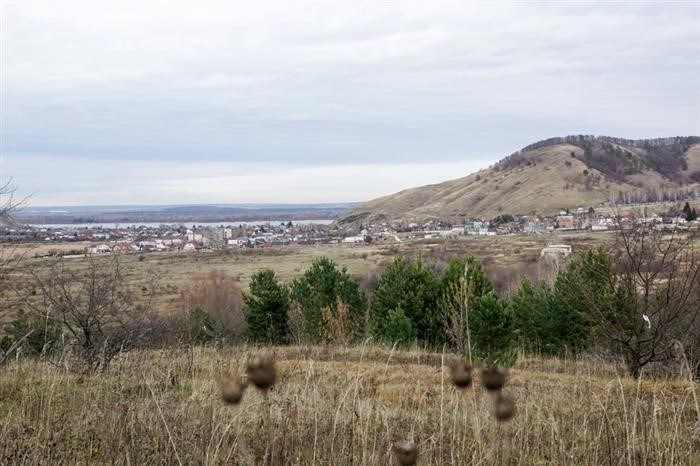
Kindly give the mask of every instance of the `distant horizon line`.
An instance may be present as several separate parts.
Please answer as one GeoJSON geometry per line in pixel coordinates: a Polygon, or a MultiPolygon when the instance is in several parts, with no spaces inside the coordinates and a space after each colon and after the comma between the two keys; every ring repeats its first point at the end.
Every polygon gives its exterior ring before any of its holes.
{"type": "Polygon", "coordinates": [[[103,204],[47,205],[42,205],[20,206],[17,210],[44,209],[53,209],[68,208],[72,209],[79,208],[138,208],[161,207],[239,207],[286,207],[284,206],[294,207],[342,206],[364,203],[368,201],[343,201],[341,202],[304,202],[296,203],[274,202],[257,202],[235,203],[219,203],[215,202],[207,203],[184,203],[162,204],[103,204]]]}

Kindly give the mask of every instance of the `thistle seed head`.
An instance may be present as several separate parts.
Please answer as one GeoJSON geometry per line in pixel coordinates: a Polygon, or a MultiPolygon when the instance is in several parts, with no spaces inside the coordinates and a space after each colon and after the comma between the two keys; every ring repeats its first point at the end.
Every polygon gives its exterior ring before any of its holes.
{"type": "Polygon", "coordinates": [[[226,376],[219,379],[219,386],[223,403],[236,405],[240,402],[247,386],[247,382],[242,380],[237,376],[226,376]]]}
{"type": "Polygon", "coordinates": [[[507,372],[504,368],[493,366],[494,367],[484,368],[481,373],[483,386],[489,391],[497,391],[501,390],[506,381],[507,377],[507,372]]]}
{"type": "Polygon", "coordinates": [[[504,422],[510,420],[514,416],[515,412],[515,404],[514,400],[510,397],[499,393],[495,400],[494,405],[494,415],[496,419],[500,422],[504,422]]]}
{"type": "Polygon", "coordinates": [[[395,442],[391,449],[394,453],[396,458],[399,465],[404,466],[411,466],[415,465],[418,457],[418,451],[417,447],[414,442],[408,441],[395,442]]]}
{"type": "Polygon", "coordinates": [[[270,388],[276,382],[276,372],[275,363],[273,357],[268,355],[254,359],[247,364],[247,376],[249,381],[255,385],[258,389],[263,390],[270,388]]]}
{"type": "Polygon", "coordinates": [[[452,364],[450,368],[451,370],[450,375],[451,381],[455,387],[462,389],[470,386],[472,382],[472,367],[464,361],[460,359],[452,364]]]}

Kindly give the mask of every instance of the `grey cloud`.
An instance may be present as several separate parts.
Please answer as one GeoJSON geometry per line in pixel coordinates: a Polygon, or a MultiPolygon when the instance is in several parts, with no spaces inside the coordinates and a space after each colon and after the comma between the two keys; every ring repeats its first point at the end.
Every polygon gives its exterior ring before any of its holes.
{"type": "MultiPolygon", "coordinates": [[[[153,160],[213,164],[225,161],[325,165],[443,161],[494,160],[536,139],[571,133],[593,133],[637,137],[700,133],[700,6],[673,4],[540,4],[432,3],[239,3],[157,3],[19,2],[6,4],[2,11],[2,153],[7,154],[41,154],[72,162],[78,157],[94,159],[153,160]]],[[[45,188],[37,177],[36,190],[45,188]]]]}

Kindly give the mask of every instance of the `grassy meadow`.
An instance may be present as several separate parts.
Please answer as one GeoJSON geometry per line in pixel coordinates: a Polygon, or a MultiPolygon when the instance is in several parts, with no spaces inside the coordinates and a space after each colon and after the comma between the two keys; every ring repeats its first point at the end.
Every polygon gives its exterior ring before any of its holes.
{"type": "MultiPolygon", "coordinates": [[[[524,274],[534,280],[551,278],[551,270],[539,263],[539,251],[548,244],[560,243],[571,244],[575,252],[608,240],[608,234],[575,233],[537,236],[464,237],[447,239],[430,239],[398,243],[355,246],[339,245],[296,246],[249,250],[245,249],[218,250],[192,253],[153,253],[120,255],[128,286],[145,296],[154,295],[154,307],[158,312],[168,313],[177,308],[182,292],[200,277],[213,270],[221,272],[238,280],[243,291],[247,290],[251,276],[260,269],[271,268],[284,283],[300,275],[319,257],[327,256],[362,282],[383,271],[398,254],[421,258],[427,263],[439,267],[444,266],[453,257],[471,254],[481,261],[498,291],[507,293],[512,285],[517,285],[524,274]],[[155,290],[145,289],[154,277],[155,290]]],[[[33,256],[38,250],[23,246],[26,251],[23,265],[36,267],[39,271],[56,259],[33,256]]],[[[31,277],[19,270],[9,277],[18,288],[32,289],[31,277]]],[[[87,259],[81,255],[64,259],[67,265],[79,271],[87,267],[87,259]]],[[[2,297],[6,308],[18,306],[12,300],[12,293],[5,293],[2,297]]],[[[104,257],[96,257],[96,260],[109,260],[104,257]]],[[[4,320],[8,319],[10,314],[4,314],[4,320]]]]}
{"type": "Polygon", "coordinates": [[[416,350],[400,351],[371,346],[343,347],[276,347],[272,348],[232,347],[221,349],[199,347],[124,353],[105,374],[81,375],[68,373],[46,361],[19,359],[3,367],[0,383],[0,464],[208,464],[379,465],[394,464],[391,448],[394,441],[413,440],[419,449],[419,464],[494,464],[661,465],[696,464],[700,447],[700,412],[696,385],[684,379],[667,380],[619,378],[614,367],[595,360],[520,358],[503,390],[516,401],[516,415],[509,421],[497,422],[492,413],[492,395],[483,389],[478,371],[471,387],[460,391],[451,385],[447,366],[453,356],[416,350]],[[263,351],[275,354],[278,381],[266,395],[250,386],[237,406],[222,403],[217,380],[223,374],[244,374],[246,362],[263,351]]]}

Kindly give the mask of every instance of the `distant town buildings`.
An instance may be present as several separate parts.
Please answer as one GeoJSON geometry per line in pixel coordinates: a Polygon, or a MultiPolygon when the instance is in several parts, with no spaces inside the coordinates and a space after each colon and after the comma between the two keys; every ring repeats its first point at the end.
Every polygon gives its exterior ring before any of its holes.
{"type": "MultiPolygon", "coordinates": [[[[90,254],[172,252],[193,252],[218,249],[275,248],[323,244],[361,247],[368,244],[378,244],[469,236],[473,237],[522,234],[527,235],[545,235],[563,231],[567,232],[586,231],[602,233],[636,224],[643,223],[660,230],[699,229],[700,223],[696,220],[688,222],[682,214],[657,215],[652,213],[640,215],[628,213],[618,217],[608,214],[596,214],[593,208],[578,207],[574,212],[562,211],[555,215],[500,215],[494,219],[468,218],[458,225],[434,220],[421,223],[412,221],[390,223],[386,222],[343,228],[332,225],[319,225],[315,224],[295,225],[291,223],[246,225],[200,225],[116,226],[112,227],[94,226],[47,226],[37,227],[16,224],[0,228],[0,242],[81,243],[76,249],[70,250],[70,254],[90,254]]],[[[566,256],[572,252],[568,245],[554,244],[542,250],[541,256],[566,256]]]]}

